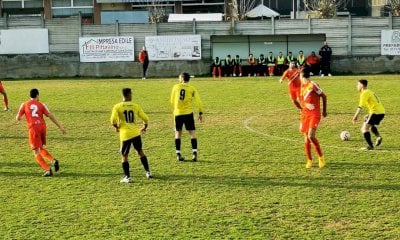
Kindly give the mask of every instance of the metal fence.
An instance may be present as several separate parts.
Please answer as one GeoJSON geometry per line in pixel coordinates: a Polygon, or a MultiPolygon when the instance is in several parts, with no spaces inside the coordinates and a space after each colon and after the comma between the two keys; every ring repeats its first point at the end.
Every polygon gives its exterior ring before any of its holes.
{"type": "Polygon", "coordinates": [[[126,24],[82,25],[79,15],[66,18],[43,19],[43,17],[28,17],[0,18],[0,29],[23,28],[32,28],[43,27],[49,30],[50,53],[79,52],[78,40],[80,36],[135,36],[135,49],[139,50],[144,43],[145,36],[166,35],[200,34],[202,38],[202,59],[209,59],[211,54],[211,35],[229,35],[233,37],[241,35],[280,35],[303,34],[324,34],[333,50],[334,55],[341,56],[376,56],[380,55],[381,30],[400,29],[400,17],[346,17],[334,19],[274,19],[251,21],[229,22],[196,22],[144,24],[126,24]]]}

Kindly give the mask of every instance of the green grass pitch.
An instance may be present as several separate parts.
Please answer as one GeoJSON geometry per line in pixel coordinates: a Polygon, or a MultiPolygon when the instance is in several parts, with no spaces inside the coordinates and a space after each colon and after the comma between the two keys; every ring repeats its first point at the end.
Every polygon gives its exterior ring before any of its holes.
{"type": "MultiPolygon", "coordinates": [[[[327,161],[326,169],[306,169],[302,135],[298,132],[299,114],[289,99],[286,84],[279,84],[278,78],[194,78],[190,81],[199,91],[205,107],[204,124],[197,123],[197,133],[199,144],[199,162],[176,162],[174,147],[173,120],[169,103],[170,92],[177,79],[149,79],[144,81],[136,79],[37,80],[3,81],[10,103],[11,112],[0,112],[0,235],[2,239],[313,239],[400,239],[400,126],[400,79],[398,75],[314,77],[328,96],[328,117],[322,119],[317,134],[327,161]],[[134,101],[141,105],[150,118],[148,131],[143,137],[144,149],[155,179],[147,180],[143,168],[133,151],[130,156],[133,184],[119,184],[122,173],[119,152],[119,139],[109,122],[112,106],[121,100],[122,87],[132,87],[134,101]],[[36,163],[28,146],[25,121],[16,124],[15,117],[19,105],[29,98],[29,89],[35,87],[40,90],[40,97],[68,132],[63,136],[48,118],[48,150],[60,161],[61,171],[50,178],[41,177],[42,171],[36,163]],[[366,145],[360,132],[361,118],[356,126],[350,122],[358,104],[357,81],[360,77],[368,79],[370,88],[380,97],[386,108],[387,114],[379,129],[383,137],[383,144],[375,151],[365,152],[358,150],[366,145]],[[339,135],[344,129],[351,133],[351,141],[341,141],[339,135]]],[[[190,137],[185,133],[182,139],[183,155],[190,159],[190,137]]]]}

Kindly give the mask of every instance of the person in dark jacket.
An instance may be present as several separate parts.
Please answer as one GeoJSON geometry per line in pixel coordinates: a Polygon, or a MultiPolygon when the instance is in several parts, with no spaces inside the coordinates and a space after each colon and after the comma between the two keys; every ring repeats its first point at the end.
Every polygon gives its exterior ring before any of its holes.
{"type": "Polygon", "coordinates": [[[319,54],[321,57],[320,61],[321,65],[321,77],[327,76],[325,75],[331,76],[331,71],[330,67],[332,51],[331,47],[329,47],[326,41],[325,41],[323,46],[320,49],[319,54]]]}

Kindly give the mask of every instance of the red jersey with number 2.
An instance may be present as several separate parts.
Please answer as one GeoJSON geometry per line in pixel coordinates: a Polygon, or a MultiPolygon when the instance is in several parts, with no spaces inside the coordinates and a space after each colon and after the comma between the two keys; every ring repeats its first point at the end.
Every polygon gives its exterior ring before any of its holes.
{"type": "Polygon", "coordinates": [[[25,115],[27,123],[27,127],[29,128],[42,126],[45,127],[46,125],[43,116],[44,115],[48,116],[50,113],[46,105],[36,100],[32,99],[22,104],[21,105],[18,112],[18,116],[23,117],[21,116],[25,115]]]}

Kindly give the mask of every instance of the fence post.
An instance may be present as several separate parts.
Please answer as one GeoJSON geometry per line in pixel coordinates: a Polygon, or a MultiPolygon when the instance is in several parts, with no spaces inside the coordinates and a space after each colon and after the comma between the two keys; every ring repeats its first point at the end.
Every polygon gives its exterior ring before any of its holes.
{"type": "Polygon", "coordinates": [[[231,19],[231,34],[234,35],[235,35],[235,21],[233,17],[231,19]]]}
{"type": "Polygon", "coordinates": [[[44,28],[45,26],[44,20],[45,22],[44,17],[44,13],[42,10],[41,14],[40,18],[41,16],[41,28],[44,28]]]}
{"type": "Polygon", "coordinates": [[[117,19],[115,25],[115,30],[116,32],[115,31],[116,36],[119,36],[119,22],[117,19]]]}
{"type": "Polygon", "coordinates": [[[391,12],[389,12],[388,23],[389,30],[392,30],[393,28],[393,16],[391,12]]]}
{"type": "Polygon", "coordinates": [[[347,55],[350,56],[352,55],[352,19],[351,14],[349,14],[348,23],[348,32],[347,36],[348,34],[347,44],[348,48],[347,51],[347,55]]]}
{"type": "Polygon", "coordinates": [[[82,33],[82,16],[80,11],[79,10],[78,16],[79,24],[78,22],[79,26],[78,24],[79,34],[80,38],[83,34],[82,33]]]}
{"type": "Polygon", "coordinates": [[[308,33],[311,34],[312,27],[311,26],[311,17],[312,16],[308,15],[308,33]]]}
{"type": "Polygon", "coordinates": [[[196,20],[197,19],[193,18],[192,25],[193,29],[192,30],[193,34],[196,34],[196,20]]]}
{"type": "Polygon", "coordinates": [[[275,35],[275,18],[273,17],[271,17],[271,30],[273,35],[275,35]]]}

